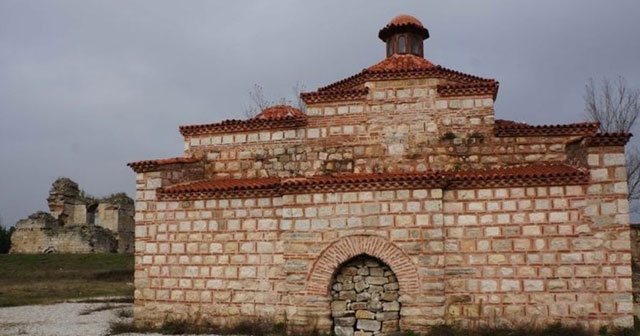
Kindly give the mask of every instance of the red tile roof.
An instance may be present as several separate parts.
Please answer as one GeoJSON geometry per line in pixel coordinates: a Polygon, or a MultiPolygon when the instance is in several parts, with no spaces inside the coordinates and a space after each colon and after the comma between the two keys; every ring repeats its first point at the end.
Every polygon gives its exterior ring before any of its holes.
{"type": "Polygon", "coordinates": [[[410,54],[394,54],[377,63],[373,65],[366,69],[366,70],[374,72],[379,71],[409,71],[425,69],[431,68],[435,66],[434,64],[427,60],[421,57],[410,54]]]}
{"type": "Polygon", "coordinates": [[[379,190],[424,187],[443,187],[446,183],[445,177],[436,172],[411,173],[364,174],[349,174],[334,176],[319,176],[304,178],[285,179],[282,183],[282,188],[290,192],[297,191],[305,192],[336,191],[367,190],[375,189],[379,190]]]}
{"type": "Polygon", "coordinates": [[[586,145],[590,147],[618,146],[625,146],[629,140],[633,135],[630,133],[599,133],[587,138],[586,139],[586,145]]]}
{"type": "Polygon", "coordinates": [[[395,17],[384,27],[380,30],[378,35],[381,40],[385,41],[392,35],[399,32],[404,32],[409,31],[415,33],[419,35],[424,39],[429,37],[428,31],[418,19],[410,15],[402,14],[395,17]]]}
{"type": "Polygon", "coordinates": [[[395,54],[355,75],[320,88],[314,92],[301,93],[302,99],[308,104],[319,102],[338,102],[364,98],[364,94],[356,98],[353,93],[359,90],[365,90],[364,83],[368,81],[397,80],[419,78],[439,78],[462,84],[469,84],[468,88],[464,86],[458,87],[454,84],[438,87],[438,93],[444,92],[444,96],[459,95],[466,93],[473,95],[491,94],[495,99],[498,89],[498,82],[493,79],[482,78],[452,70],[436,65],[421,57],[409,54],[399,55],[395,54]],[[315,97],[322,97],[325,99],[319,100],[315,97]]]}
{"type": "Polygon", "coordinates": [[[176,157],[175,158],[171,158],[151,160],[145,160],[128,163],[127,166],[131,167],[136,173],[140,173],[158,170],[160,167],[168,165],[177,164],[188,164],[200,162],[201,160],[196,158],[176,157]]]}
{"type": "Polygon", "coordinates": [[[190,197],[205,196],[209,196],[213,195],[218,196],[268,196],[275,195],[281,183],[280,178],[259,178],[257,179],[237,179],[209,180],[185,183],[158,189],[158,193],[165,198],[172,198],[176,196],[187,195],[190,197]]]}
{"type": "Polygon", "coordinates": [[[306,118],[305,114],[299,109],[288,105],[278,105],[270,107],[265,109],[260,113],[251,119],[280,119],[286,117],[291,117],[306,118]]]}
{"type": "Polygon", "coordinates": [[[183,199],[217,197],[251,197],[270,196],[297,193],[349,191],[406,189],[427,188],[443,188],[447,189],[464,188],[549,185],[584,184],[589,181],[589,174],[586,170],[560,163],[550,163],[546,164],[534,164],[500,169],[480,170],[409,173],[379,174],[349,174],[345,175],[290,178],[281,179],[277,178],[222,180],[212,180],[200,181],[176,185],[158,189],[158,196],[162,199],[183,199]]]}
{"type": "Polygon", "coordinates": [[[307,124],[307,119],[304,114],[301,116],[295,115],[289,115],[281,117],[276,117],[276,116],[265,118],[242,120],[226,120],[218,123],[180,126],[180,133],[184,136],[210,134],[218,134],[236,132],[241,132],[272,129],[283,129],[303,127],[307,124]]]}
{"type": "Polygon", "coordinates": [[[438,93],[443,97],[467,96],[476,95],[491,95],[495,101],[499,87],[499,83],[494,81],[495,82],[483,82],[463,84],[438,85],[437,88],[438,93]]]}
{"type": "Polygon", "coordinates": [[[394,25],[403,25],[410,24],[415,25],[420,27],[424,27],[420,20],[410,15],[404,14],[400,14],[395,17],[388,23],[386,27],[388,27],[394,25]]]}
{"type": "Polygon", "coordinates": [[[355,101],[364,99],[368,93],[368,87],[363,89],[359,89],[339,91],[322,91],[303,93],[302,94],[304,101],[309,104],[314,103],[332,102],[339,101],[355,101]]]}
{"type": "Polygon", "coordinates": [[[573,135],[592,136],[596,134],[598,130],[599,124],[591,122],[567,124],[549,125],[531,125],[524,123],[498,119],[495,121],[494,134],[499,137],[532,136],[564,136],[573,135]]]}
{"type": "Polygon", "coordinates": [[[509,167],[499,169],[477,170],[472,170],[447,173],[451,188],[503,187],[512,186],[561,185],[566,184],[584,184],[588,182],[589,178],[589,174],[587,170],[571,166],[561,163],[537,163],[533,164],[509,167]]]}

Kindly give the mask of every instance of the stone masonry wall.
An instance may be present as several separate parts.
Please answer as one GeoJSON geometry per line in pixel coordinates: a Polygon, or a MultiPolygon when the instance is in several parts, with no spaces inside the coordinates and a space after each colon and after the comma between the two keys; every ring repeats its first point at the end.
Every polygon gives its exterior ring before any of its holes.
{"type": "Polygon", "coordinates": [[[339,103],[310,105],[307,110],[309,117],[307,127],[287,130],[272,130],[191,136],[185,137],[185,154],[206,158],[205,175],[212,178],[238,178],[308,176],[318,174],[349,172],[357,173],[440,170],[446,169],[494,168],[506,165],[547,161],[565,161],[565,144],[580,137],[545,136],[493,137],[494,118],[492,98],[485,96],[473,96],[462,98],[439,98],[433,88],[442,81],[435,79],[411,80],[366,83],[371,88],[366,102],[339,103]]]}
{"type": "Polygon", "coordinates": [[[185,156],[202,159],[201,163],[164,165],[136,175],[136,276],[135,313],[137,323],[161,323],[168,318],[228,324],[262,315],[286,322],[293,328],[317,328],[324,331],[364,323],[361,332],[382,332],[384,321],[373,311],[359,313],[371,322],[359,322],[356,309],[352,313],[335,313],[342,290],[333,289],[345,265],[367,256],[387,265],[398,281],[399,328],[422,331],[437,323],[483,324],[500,322],[509,324],[575,322],[596,328],[602,325],[631,326],[632,307],[628,209],[623,145],[590,144],[580,132],[555,135],[496,135],[491,95],[439,98],[434,88],[442,79],[365,82],[370,91],[364,101],[308,105],[306,127],[185,136],[185,156]],[[382,173],[503,168],[541,162],[578,164],[591,175],[585,184],[547,183],[501,186],[482,185],[423,188],[398,188],[282,193],[271,196],[234,195],[157,198],[156,189],[190,181],[272,177],[339,176],[343,173],[382,173]]]}
{"type": "Polygon", "coordinates": [[[378,335],[391,333],[399,331],[400,306],[398,293],[399,285],[396,277],[392,270],[385,264],[371,257],[362,256],[355,258],[343,265],[338,270],[331,288],[331,314],[334,321],[333,331],[337,335],[350,335],[355,329],[356,335],[378,335]]]}
{"type": "MultiPolygon", "coordinates": [[[[526,145],[553,140],[533,139],[527,144],[511,144],[493,136],[493,99],[486,96],[471,97],[464,99],[441,99],[436,97],[434,86],[442,81],[435,79],[424,79],[371,83],[367,83],[371,90],[368,99],[363,103],[310,105],[307,110],[309,117],[307,127],[289,130],[266,130],[262,131],[190,136],[185,137],[185,154],[206,158],[208,162],[204,175],[215,178],[231,177],[238,178],[313,175],[320,173],[418,171],[433,169],[480,167],[493,167],[505,160],[509,160],[508,155],[517,151],[509,147],[526,145]],[[483,158],[491,153],[492,158],[483,158]],[[493,146],[505,148],[495,150],[493,146]]],[[[563,152],[563,146],[551,148],[538,145],[530,149],[539,156],[529,158],[530,162],[543,158],[548,151],[563,152]]]]}
{"type": "Polygon", "coordinates": [[[634,223],[631,227],[631,241],[632,251],[631,249],[632,257],[632,280],[633,292],[634,312],[634,316],[640,317],[640,233],[640,226],[634,223]]]}
{"type": "Polygon", "coordinates": [[[621,226],[597,227],[590,214],[584,186],[508,188],[444,191],[440,189],[395,190],[286,195],[282,197],[260,198],[145,202],[154,212],[143,211],[136,228],[136,318],[159,323],[170,313],[175,317],[207,316],[220,324],[252,316],[271,316],[299,326],[313,325],[325,331],[332,326],[330,289],[335,270],[343,263],[364,253],[388,264],[399,280],[400,327],[421,330],[430,324],[457,321],[552,322],[557,320],[577,321],[595,326],[613,321],[617,325],[629,325],[631,308],[628,230],[621,226]]]}
{"type": "Polygon", "coordinates": [[[19,222],[20,226],[12,236],[12,246],[11,253],[109,253],[117,251],[117,241],[113,233],[103,228],[99,227],[77,226],[79,225],[61,227],[54,224],[46,227],[38,219],[24,219],[19,222]],[[36,225],[30,225],[29,221],[35,222],[36,225]]]}

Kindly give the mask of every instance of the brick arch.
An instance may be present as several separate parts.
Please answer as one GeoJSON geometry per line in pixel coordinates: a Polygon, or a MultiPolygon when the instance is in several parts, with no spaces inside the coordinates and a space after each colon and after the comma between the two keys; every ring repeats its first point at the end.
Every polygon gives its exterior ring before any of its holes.
{"type": "Polygon", "coordinates": [[[382,237],[370,235],[355,235],[342,238],[334,242],[321,252],[320,256],[316,261],[307,280],[307,290],[308,294],[323,296],[327,296],[333,275],[339,266],[345,262],[359,255],[365,254],[379,259],[388,265],[396,275],[400,288],[400,294],[407,294],[413,296],[419,294],[419,279],[418,272],[416,267],[408,255],[398,247],[382,237]]]}

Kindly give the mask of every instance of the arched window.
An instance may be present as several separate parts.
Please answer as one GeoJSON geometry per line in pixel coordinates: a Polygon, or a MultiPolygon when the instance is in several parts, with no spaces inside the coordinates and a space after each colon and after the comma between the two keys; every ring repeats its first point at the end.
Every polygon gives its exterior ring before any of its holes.
{"type": "Polygon", "coordinates": [[[406,40],[405,36],[402,36],[398,37],[398,53],[406,53],[406,40]]]}
{"type": "Polygon", "coordinates": [[[420,55],[419,45],[420,43],[417,36],[412,36],[411,41],[411,50],[412,54],[416,55],[420,55]]]}
{"type": "Polygon", "coordinates": [[[389,38],[387,42],[387,57],[391,56],[393,53],[393,39],[389,38]]]}

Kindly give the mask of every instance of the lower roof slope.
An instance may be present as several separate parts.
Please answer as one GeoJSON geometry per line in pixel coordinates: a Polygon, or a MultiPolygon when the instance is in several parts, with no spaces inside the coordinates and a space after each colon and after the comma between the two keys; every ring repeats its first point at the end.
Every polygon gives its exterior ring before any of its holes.
{"type": "Polygon", "coordinates": [[[413,173],[347,174],[332,176],[328,175],[311,177],[241,179],[215,179],[190,182],[157,189],[159,199],[184,199],[214,197],[251,197],[272,196],[295,193],[322,192],[338,192],[353,191],[431,188],[453,189],[494,187],[586,184],[589,180],[588,170],[561,163],[537,163],[498,169],[436,172],[432,171],[413,173]]]}

